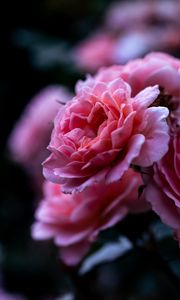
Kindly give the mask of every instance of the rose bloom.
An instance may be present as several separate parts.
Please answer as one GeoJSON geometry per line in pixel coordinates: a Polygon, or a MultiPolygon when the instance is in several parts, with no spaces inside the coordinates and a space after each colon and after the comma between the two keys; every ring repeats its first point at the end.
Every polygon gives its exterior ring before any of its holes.
{"type": "Polygon", "coordinates": [[[35,239],[41,240],[53,238],[56,245],[60,246],[60,252],[62,260],[69,265],[77,264],[88,251],[92,242],[97,238],[99,232],[114,225],[118,222],[129,212],[142,212],[148,208],[142,196],[138,199],[138,190],[142,183],[141,175],[132,169],[128,169],[124,174],[121,179],[114,183],[108,185],[100,184],[96,184],[80,193],[68,194],[63,194],[61,191],[61,186],[47,181],[44,184],[44,198],[36,212],[36,222],[32,228],[32,234],[35,239]]]}
{"type": "Polygon", "coordinates": [[[153,210],[161,217],[162,221],[171,227],[175,233],[176,238],[180,243],[180,132],[178,129],[177,133],[172,136],[169,146],[169,151],[159,162],[154,165],[154,173],[152,178],[148,178],[147,186],[145,190],[145,196],[152,206],[153,210]]]}
{"type": "Polygon", "coordinates": [[[119,65],[115,65],[110,67],[100,69],[95,78],[104,82],[107,82],[111,77],[111,80],[120,77],[131,85],[132,93],[134,95],[139,91],[145,87],[151,85],[158,84],[163,87],[166,88],[169,93],[176,92],[178,91],[178,96],[180,89],[178,85],[179,78],[180,76],[179,72],[180,66],[180,60],[168,54],[163,53],[159,52],[153,52],[140,59],[135,59],[123,66],[119,65]],[[173,78],[171,79],[168,84],[167,77],[169,76],[173,78]]]}
{"type": "Polygon", "coordinates": [[[13,131],[9,139],[9,148],[13,159],[21,164],[34,176],[41,177],[42,170],[41,169],[41,164],[47,155],[48,151],[46,149],[50,139],[50,135],[52,130],[53,124],[53,120],[60,107],[62,106],[62,103],[66,102],[70,96],[68,92],[63,87],[59,86],[49,86],[41,91],[32,99],[26,108],[22,115],[20,119],[15,126],[13,131]]]}
{"type": "Polygon", "coordinates": [[[159,85],[161,91],[157,105],[162,105],[168,107],[170,111],[171,131],[175,126],[175,128],[180,125],[180,64],[180,60],[173,57],[167,54],[158,52],[156,53],[152,53],[146,56],[142,59],[133,60],[128,63],[124,66],[115,66],[107,68],[102,69],[98,72],[96,76],[96,80],[107,82],[116,78],[121,78],[127,82],[131,87],[132,94],[133,96],[140,92],[143,89],[149,86],[155,85],[159,85]]]}
{"type": "Polygon", "coordinates": [[[82,42],[74,49],[73,54],[73,59],[76,65],[80,68],[84,70],[88,70],[90,72],[95,72],[99,67],[104,66],[110,65],[112,63],[112,59],[114,46],[114,38],[107,33],[103,33],[99,32],[100,33],[96,33],[88,38],[82,42]]]}
{"type": "Polygon", "coordinates": [[[165,92],[172,97],[180,97],[180,87],[179,83],[180,77],[180,60],[173,57],[167,54],[156,52],[158,53],[152,53],[148,55],[143,59],[138,59],[128,63],[123,70],[125,74],[122,74],[123,79],[129,83],[132,88],[132,92],[134,95],[143,88],[147,86],[157,84],[161,87],[165,89],[165,92]]]}
{"type": "Polygon", "coordinates": [[[105,82],[89,77],[86,81],[77,83],[77,94],[70,103],[61,108],[55,119],[54,129],[52,134],[50,143],[48,148],[52,153],[44,163],[44,174],[46,178],[55,183],[61,183],[63,192],[82,191],[86,186],[91,186],[97,182],[102,182],[108,184],[119,180],[127,169],[133,164],[143,167],[150,166],[156,161],[160,160],[168,150],[168,142],[169,140],[168,127],[165,119],[168,115],[168,109],[164,107],[157,107],[153,105],[159,95],[159,89],[157,85],[148,87],[142,90],[132,98],[131,93],[131,86],[119,78],[105,82]]]}

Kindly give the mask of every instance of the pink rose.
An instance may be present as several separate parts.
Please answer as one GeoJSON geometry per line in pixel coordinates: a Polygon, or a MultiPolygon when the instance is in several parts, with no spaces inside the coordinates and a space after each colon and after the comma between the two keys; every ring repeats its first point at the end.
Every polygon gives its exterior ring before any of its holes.
{"type": "Polygon", "coordinates": [[[104,68],[99,71],[96,76],[96,79],[106,82],[111,75],[111,80],[116,78],[120,76],[120,77],[131,85],[132,94],[135,95],[144,88],[148,86],[157,84],[165,88],[168,93],[174,96],[179,96],[180,94],[179,79],[180,81],[180,60],[169,55],[164,53],[158,52],[153,52],[140,59],[136,59],[131,61],[123,66],[113,66],[108,68],[104,68]]]}
{"type": "Polygon", "coordinates": [[[138,200],[138,189],[142,183],[142,180],[140,175],[131,169],[128,169],[124,174],[120,180],[107,186],[103,184],[96,184],[81,193],[69,194],[63,194],[61,191],[61,186],[47,181],[44,185],[44,198],[36,212],[36,217],[37,221],[32,228],[32,234],[35,239],[42,240],[52,238],[54,239],[56,245],[60,246],[61,256],[65,263],[70,265],[77,264],[88,251],[91,243],[96,239],[99,232],[114,225],[118,222],[129,212],[138,212],[147,209],[147,206],[142,197],[138,200]]]}
{"type": "Polygon", "coordinates": [[[43,160],[44,160],[48,153],[46,149],[50,139],[50,135],[52,130],[53,124],[53,120],[56,114],[62,103],[67,101],[69,96],[68,92],[61,86],[49,86],[43,90],[33,98],[26,108],[23,114],[20,119],[17,123],[10,137],[9,142],[9,147],[13,158],[24,166],[32,173],[38,173],[39,177],[41,173],[41,164],[43,160]]]}
{"type": "Polygon", "coordinates": [[[75,62],[76,65],[82,69],[87,70],[90,72],[92,72],[96,71],[99,67],[109,65],[113,62],[112,60],[112,56],[114,45],[114,38],[106,33],[101,33],[101,32],[93,35],[82,42],[75,48],[73,54],[73,58],[75,62]]]}
{"type": "Polygon", "coordinates": [[[124,74],[121,76],[131,85],[133,96],[142,89],[147,86],[157,84],[165,89],[168,94],[175,97],[175,96],[180,97],[180,87],[179,83],[180,79],[180,60],[173,57],[167,54],[156,52],[158,53],[152,53],[146,56],[142,59],[138,59],[131,62],[126,65],[124,69],[124,74]]]}
{"type": "Polygon", "coordinates": [[[154,173],[152,178],[148,178],[147,186],[145,190],[145,196],[152,206],[153,210],[159,215],[163,222],[171,227],[175,233],[176,239],[180,240],[180,131],[173,135],[170,141],[168,153],[157,163],[154,166],[154,173]]]}
{"type": "Polygon", "coordinates": [[[180,60],[166,54],[156,52],[158,53],[152,53],[146,56],[142,59],[137,59],[130,62],[124,66],[115,66],[100,70],[96,76],[96,80],[100,80],[104,82],[108,82],[110,78],[112,80],[119,77],[126,81],[131,87],[133,97],[143,89],[149,86],[155,85],[157,84],[162,89],[159,99],[160,100],[158,104],[163,106],[167,106],[170,111],[170,115],[171,129],[175,128],[180,125],[180,83],[180,60]]]}
{"type": "Polygon", "coordinates": [[[79,82],[77,86],[77,95],[65,106],[61,108],[55,119],[55,126],[52,135],[50,144],[48,148],[52,153],[48,159],[44,162],[44,174],[46,178],[55,183],[61,183],[63,192],[72,192],[73,190],[82,191],[85,187],[90,186],[97,182],[102,182],[108,184],[119,180],[132,163],[143,167],[150,166],[156,161],[160,160],[168,150],[168,145],[169,137],[167,124],[165,120],[168,115],[168,109],[164,107],[154,107],[153,104],[159,95],[159,91],[158,86],[150,86],[145,89],[140,91],[135,97],[131,98],[131,87],[119,77],[111,81],[105,82],[89,77],[85,82],[79,82]]]}

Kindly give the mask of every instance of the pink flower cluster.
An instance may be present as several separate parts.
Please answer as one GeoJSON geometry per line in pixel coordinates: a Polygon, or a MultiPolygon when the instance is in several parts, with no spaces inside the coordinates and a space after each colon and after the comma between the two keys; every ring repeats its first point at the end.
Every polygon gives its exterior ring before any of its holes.
{"type": "MultiPolygon", "coordinates": [[[[131,85],[133,95],[134,95],[146,87],[151,85],[158,84],[161,90],[159,98],[157,101],[156,105],[166,106],[169,110],[169,115],[167,120],[169,128],[170,140],[168,146],[169,150],[162,158],[153,165],[153,169],[149,170],[149,176],[145,180],[147,186],[145,190],[145,198],[152,205],[152,209],[160,216],[162,220],[174,230],[176,239],[180,241],[180,162],[180,92],[180,60],[174,58],[168,55],[160,53],[153,53],[148,55],[143,59],[138,59],[129,63],[122,68],[117,66],[103,70],[98,73],[97,78],[106,81],[117,76],[122,78],[131,85]]],[[[160,143],[158,151],[161,151],[162,146],[160,143]]]]}
{"type": "Polygon", "coordinates": [[[131,2],[123,2],[111,4],[106,14],[105,19],[100,29],[76,46],[73,52],[73,58],[77,67],[90,72],[95,72],[99,67],[114,64],[123,64],[130,60],[146,54],[151,51],[165,51],[171,53],[180,50],[180,38],[178,33],[180,28],[179,13],[180,15],[180,4],[178,0],[154,1],[150,0],[144,1],[138,0],[131,2]]]}
{"type": "Polygon", "coordinates": [[[58,204],[62,209],[57,209],[53,199],[45,192],[45,198],[38,210],[36,217],[38,221],[34,227],[33,234],[37,239],[45,238],[48,232],[61,247],[62,256],[67,263],[71,264],[79,261],[99,231],[115,224],[125,215],[135,209],[137,212],[146,208],[145,201],[149,202],[153,210],[160,215],[161,219],[173,229],[177,239],[180,233],[179,207],[180,203],[179,184],[179,158],[180,86],[180,61],[170,56],[159,53],[152,53],[144,58],[133,61],[124,66],[116,66],[102,69],[93,77],[88,77],[84,82],[80,81],[76,87],[76,96],[63,107],[59,111],[56,117],[50,143],[48,148],[52,153],[44,163],[44,174],[46,178],[54,183],[56,187],[61,185],[61,193],[58,204]],[[145,179],[146,187],[144,197],[138,198],[138,189],[143,184],[137,172],[133,171],[133,166],[145,170],[149,174],[145,179]],[[133,188],[134,197],[132,197],[131,187],[136,177],[136,183],[133,188]],[[77,243],[75,232],[76,228],[81,242],[77,243]],[[107,211],[111,212],[110,217],[111,221],[105,217],[107,211]],[[72,201],[70,206],[69,200],[65,201],[65,196],[72,201]],[[64,196],[62,192],[73,194],[64,196]],[[64,211],[67,216],[64,220],[64,211]],[[61,239],[62,231],[64,240],[61,239]],[[104,189],[105,195],[100,189],[104,189]],[[113,206],[116,210],[110,210],[113,206]],[[57,213],[63,209],[63,213],[57,213]]]}
{"type": "MultiPolygon", "coordinates": [[[[125,217],[129,213],[139,213],[151,208],[159,215],[162,220],[173,229],[176,239],[180,241],[180,120],[180,61],[168,55],[160,53],[151,53],[144,58],[132,61],[123,66],[118,65],[101,69],[93,76],[88,76],[86,80],[77,82],[75,96],[64,105],[59,105],[59,110],[54,120],[54,127],[48,149],[51,153],[43,164],[43,171],[47,180],[43,185],[43,198],[39,205],[35,216],[36,220],[32,228],[32,234],[35,239],[42,240],[52,238],[59,247],[61,257],[66,264],[72,265],[77,264],[88,251],[92,243],[97,239],[99,232],[114,225],[125,217]],[[139,195],[142,185],[146,185],[143,194],[139,195]]],[[[53,116],[49,120],[48,108],[44,106],[43,114],[40,113],[39,122],[39,128],[43,127],[53,116]]],[[[25,158],[30,147],[24,147],[23,151],[25,158]]],[[[29,130],[34,129],[34,122],[29,122],[29,130]]],[[[20,138],[25,139],[24,134],[19,134],[20,138]]],[[[44,131],[40,131],[43,137],[44,131]]],[[[34,136],[32,131],[32,141],[34,136]]]]}

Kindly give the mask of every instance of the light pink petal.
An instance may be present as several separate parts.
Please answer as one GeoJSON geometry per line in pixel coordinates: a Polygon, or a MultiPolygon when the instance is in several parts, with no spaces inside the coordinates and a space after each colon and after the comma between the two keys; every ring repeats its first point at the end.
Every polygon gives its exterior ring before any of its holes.
{"type": "Polygon", "coordinates": [[[90,246],[90,243],[86,241],[80,243],[78,243],[68,247],[64,247],[60,248],[60,254],[61,258],[64,262],[66,265],[73,266],[77,265],[79,263],[89,250],[90,246]]]}
{"type": "Polygon", "coordinates": [[[112,148],[115,149],[121,149],[128,140],[128,138],[132,135],[133,123],[135,115],[135,112],[131,112],[133,113],[129,114],[127,118],[126,118],[122,127],[115,130],[111,133],[112,144],[112,148]]]}
{"type": "Polygon", "coordinates": [[[111,183],[120,179],[124,173],[129,167],[132,162],[133,164],[134,159],[139,155],[141,148],[145,141],[145,139],[143,135],[138,134],[131,137],[130,141],[127,146],[126,153],[125,151],[125,156],[120,161],[119,163],[117,160],[117,165],[112,168],[113,169],[109,171],[107,176],[106,177],[106,184],[107,184],[111,183]]]}
{"type": "Polygon", "coordinates": [[[159,89],[158,85],[154,85],[156,86],[150,86],[144,89],[138,93],[134,99],[133,104],[134,109],[138,109],[145,108],[149,107],[157,98],[160,92],[159,89]]]}
{"type": "Polygon", "coordinates": [[[83,170],[85,170],[89,168],[90,167],[94,167],[98,168],[100,167],[104,167],[114,160],[117,156],[119,152],[119,150],[113,149],[115,150],[111,150],[103,152],[98,154],[89,161],[82,169],[83,170]]]}
{"type": "Polygon", "coordinates": [[[63,227],[60,227],[59,226],[57,235],[55,237],[55,244],[59,246],[68,246],[77,243],[81,241],[86,240],[92,230],[92,228],[84,228],[80,226],[78,227],[80,228],[75,228],[75,224],[68,224],[68,226],[66,226],[63,230],[63,227]]]}
{"type": "Polygon", "coordinates": [[[162,68],[158,70],[156,70],[147,78],[146,83],[147,85],[154,84],[158,83],[160,87],[161,86],[164,87],[168,93],[175,95],[179,95],[180,93],[180,88],[179,84],[180,80],[180,74],[170,66],[167,65],[162,68]]]}
{"type": "Polygon", "coordinates": [[[63,184],[62,189],[63,192],[68,193],[73,191],[76,192],[81,192],[86,189],[85,188],[93,186],[95,184],[101,183],[106,181],[105,180],[106,176],[110,168],[108,167],[107,167],[102,170],[98,172],[94,175],[90,177],[85,180],[81,179],[77,180],[76,179],[69,181],[68,182],[63,184]]]}
{"type": "Polygon", "coordinates": [[[147,126],[146,130],[144,130],[145,137],[145,141],[142,147],[140,154],[136,159],[135,157],[134,163],[140,166],[145,167],[149,166],[153,164],[153,162],[159,161],[166,153],[168,151],[169,135],[169,129],[166,122],[166,116],[167,118],[169,112],[167,108],[163,107],[152,107],[148,108],[147,112],[144,117],[145,117],[147,122],[147,126]]]}
{"type": "Polygon", "coordinates": [[[57,234],[58,230],[56,226],[50,226],[47,224],[39,222],[35,222],[37,223],[34,223],[31,229],[31,234],[34,239],[39,240],[51,239],[52,238],[57,234]]]}

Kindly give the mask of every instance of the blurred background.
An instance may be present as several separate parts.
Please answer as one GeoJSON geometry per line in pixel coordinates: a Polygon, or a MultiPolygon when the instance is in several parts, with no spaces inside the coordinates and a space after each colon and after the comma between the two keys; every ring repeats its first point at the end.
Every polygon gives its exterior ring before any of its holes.
{"type": "Polygon", "coordinates": [[[130,216],[119,225],[103,234],[92,250],[92,255],[102,247],[110,246],[100,254],[100,258],[95,258],[78,268],[71,269],[63,266],[58,258],[58,250],[49,242],[37,242],[32,240],[30,233],[30,228],[34,218],[34,212],[40,196],[34,188],[32,182],[22,166],[12,160],[7,145],[8,138],[15,124],[21,115],[27,104],[39,91],[47,86],[56,84],[66,86],[72,94],[76,81],[85,77],[87,73],[94,73],[100,67],[115,64],[123,64],[131,59],[142,56],[151,51],[164,51],[180,58],[180,0],[138,1],[115,2],[108,0],[67,0],[9,1],[2,1],[0,6],[1,32],[1,54],[0,58],[1,72],[0,90],[1,108],[0,126],[1,130],[1,174],[0,227],[0,300],[22,299],[35,300],[53,300],[90,299],[95,298],[109,300],[159,300],[180,299],[180,257],[177,245],[169,231],[152,212],[136,216],[130,216]],[[119,235],[127,238],[123,254],[118,252],[119,235]],[[152,248],[152,254],[146,253],[140,246],[145,243],[147,247],[152,248]],[[152,231],[157,237],[158,243],[154,244],[151,235],[152,231]],[[155,247],[163,261],[154,256],[155,247]],[[136,240],[137,248],[132,247],[131,242],[136,240]]]}

